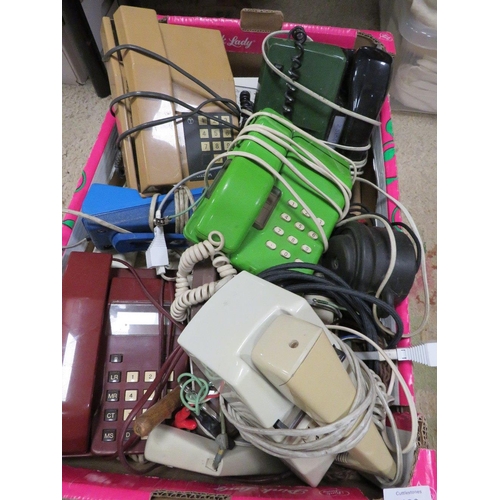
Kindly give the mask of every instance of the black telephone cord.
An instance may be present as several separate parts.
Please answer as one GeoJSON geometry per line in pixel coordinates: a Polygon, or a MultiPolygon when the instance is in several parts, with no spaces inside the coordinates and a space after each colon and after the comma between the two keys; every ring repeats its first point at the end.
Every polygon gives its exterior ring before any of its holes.
{"type": "Polygon", "coordinates": [[[314,294],[321,294],[327,296],[344,308],[369,338],[378,343],[381,338],[387,342],[386,349],[395,348],[402,338],[404,331],[404,325],[399,315],[395,309],[384,301],[366,293],[354,290],[336,274],[321,265],[305,263],[292,263],[275,266],[264,271],[257,276],[299,295],[314,294]],[[390,336],[380,329],[373,317],[372,309],[374,305],[387,313],[394,320],[396,328],[394,335],[390,336]],[[305,269],[311,270],[315,274],[307,274],[298,270],[305,269]]]}

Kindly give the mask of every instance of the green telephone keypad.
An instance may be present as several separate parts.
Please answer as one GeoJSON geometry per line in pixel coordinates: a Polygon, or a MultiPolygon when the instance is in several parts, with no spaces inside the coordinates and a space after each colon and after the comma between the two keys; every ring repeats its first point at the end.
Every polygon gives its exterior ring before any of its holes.
{"type": "MultiPolygon", "coordinates": [[[[273,235],[264,243],[269,250],[277,251],[282,258],[286,261],[294,260],[296,262],[303,262],[302,257],[307,260],[308,256],[312,253],[318,239],[318,234],[312,230],[306,230],[306,226],[296,218],[295,210],[300,210],[302,216],[309,217],[306,211],[300,209],[298,203],[294,200],[290,199],[287,203],[289,209],[278,214],[281,221],[278,221],[273,227],[273,235]]],[[[324,221],[319,219],[320,224],[324,227],[324,221]]]]}
{"type": "Polygon", "coordinates": [[[318,263],[324,249],[324,241],[320,230],[328,239],[340,215],[339,211],[346,205],[346,194],[353,187],[348,162],[333,151],[318,144],[272,117],[281,115],[271,110],[265,110],[269,115],[258,116],[255,121],[260,127],[250,132],[257,140],[244,139],[234,146],[234,153],[242,152],[242,156],[235,155],[218,177],[208,196],[204,198],[187,223],[183,233],[189,241],[196,243],[207,238],[210,231],[221,231],[226,242],[223,250],[236,268],[256,274],[275,265],[291,262],[318,263]],[[286,148],[282,143],[283,136],[306,152],[319,162],[324,169],[320,172],[310,167],[301,155],[286,148]],[[266,134],[265,129],[270,130],[275,134],[266,134]],[[318,225],[308,211],[314,215],[318,225]],[[260,141],[269,145],[265,147],[260,141]]]}

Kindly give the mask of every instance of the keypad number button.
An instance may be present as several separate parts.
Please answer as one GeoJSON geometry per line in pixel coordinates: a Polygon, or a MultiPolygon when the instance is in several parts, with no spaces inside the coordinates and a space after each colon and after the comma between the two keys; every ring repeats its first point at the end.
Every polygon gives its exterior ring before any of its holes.
{"type": "Polygon", "coordinates": [[[126,379],[127,383],[137,383],[139,380],[139,372],[137,371],[128,371],[126,375],[126,379]]]}
{"type": "Polygon", "coordinates": [[[125,393],[125,398],[124,396],[125,401],[137,401],[137,390],[133,389],[135,390],[126,390],[125,393]]]}

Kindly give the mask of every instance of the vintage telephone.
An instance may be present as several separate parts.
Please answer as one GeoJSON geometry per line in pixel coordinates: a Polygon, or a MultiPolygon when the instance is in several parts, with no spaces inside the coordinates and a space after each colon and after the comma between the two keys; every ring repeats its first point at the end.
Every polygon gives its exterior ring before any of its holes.
{"type": "MultiPolygon", "coordinates": [[[[306,299],[249,273],[242,271],[216,293],[198,312],[179,336],[179,343],[209,380],[217,387],[228,404],[244,405],[263,429],[282,428],[312,428],[337,421],[348,413],[354,398],[355,388],[349,372],[343,365],[335,348],[335,340],[306,299]]],[[[350,452],[351,462],[364,472],[392,478],[396,470],[395,462],[375,426],[371,424],[361,442],[350,452]]],[[[286,457],[282,459],[295,474],[311,486],[317,486],[337,455],[326,451],[321,456],[301,457],[286,457]]]]}
{"type": "Polygon", "coordinates": [[[105,62],[109,78],[128,187],[136,189],[146,197],[158,192],[165,192],[167,186],[174,185],[189,175],[205,169],[214,156],[226,150],[234,135],[234,127],[238,125],[237,107],[227,106],[214,96],[235,101],[234,80],[220,32],[216,30],[175,25],[159,22],[155,10],[128,6],[119,6],[112,18],[102,17],[101,32],[105,62]],[[131,134],[134,128],[157,120],[164,120],[163,124],[140,129],[131,134]],[[199,106],[202,114],[191,112],[199,106]],[[185,74],[190,75],[203,85],[196,83],[185,74]],[[182,118],[182,113],[191,113],[182,118]]]}
{"type": "MultiPolygon", "coordinates": [[[[251,411],[262,427],[271,429],[277,426],[284,426],[292,428],[307,428],[315,425],[300,409],[287,399],[260,374],[251,359],[252,350],[266,324],[280,314],[291,314],[319,325],[323,324],[310,305],[300,296],[283,289],[247,272],[243,271],[234,277],[203,305],[187,325],[179,337],[178,342],[190,356],[193,362],[218,390],[228,403],[242,404],[251,411]]],[[[299,477],[312,487],[317,486],[335,459],[336,455],[327,455],[322,457],[283,459],[284,463],[299,477]]]]}
{"type": "Polygon", "coordinates": [[[238,136],[239,141],[227,154],[234,153],[219,173],[185,227],[184,234],[189,241],[196,243],[205,240],[212,231],[220,231],[224,235],[225,245],[222,250],[229,258],[234,267],[257,274],[261,271],[278,264],[297,261],[318,263],[327,243],[324,238],[330,235],[343,209],[349,202],[352,183],[348,161],[299,131],[283,116],[270,109],[265,109],[251,116],[238,136]],[[283,143],[284,139],[288,141],[289,150],[283,143]]]}
{"type": "MultiPolygon", "coordinates": [[[[159,302],[170,303],[173,299],[173,286],[156,276],[154,270],[139,269],[135,270],[142,284],[127,269],[112,267],[112,255],[103,253],[71,252],[62,280],[62,453],[64,457],[78,456],[109,456],[117,453],[119,436],[130,413],[151,387],[159,382],[156,378],[164,361],[170,339],[177,333],[177,327],[155,308],[142,287],[159,302]]],[[[126,453],[144,453],[145,440],[139,440],[126,453]]],[[[147,408],[155,402],[159,395],[155,390],[142,408],[147,408]]],[[[133,436],[133,425],[125,431],[125,441],[133,436]]],[[[175,373],[180,373],[186,369],[179,363],[175,373]]]]}
{"type": "MultiPolygon", "coordinates": [[[[309,89],[332,102],[336,101],[348,61],[346,53],[341,47],[307,40],[307,34],[300,25],[291,30],[287,39],[270,37],[264,49],[271,64],[294,81],[309,89]]],[[[259,85],[254,104],[254,111],[271,108],[287,117],[302,129],[319,139],[327,140],[333,109],[302,90],[294,87],[271,69],[267,62],[263,61],[259,77],[259,85]]]]}

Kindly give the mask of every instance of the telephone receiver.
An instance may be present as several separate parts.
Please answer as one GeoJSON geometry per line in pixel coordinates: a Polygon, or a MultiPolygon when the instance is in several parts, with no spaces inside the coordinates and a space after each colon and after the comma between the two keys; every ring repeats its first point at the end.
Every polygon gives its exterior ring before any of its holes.
{"type": "MultiPolygon", "coordinates": [[[[253,363],[266,378],[275,387],[288,399],[310,416],[313,420],[322,425],[334,423],[347,415],[355,397],[355,387],[347,371],[343,366],[337,352],[321,327],[290,315],[282,315],[276,317],[262,334],[255,344],[251,356],[253,363]]],[[[396,465],[393,458],[373,422],[371,422],[360,442],[348,452],[350,466],[366,473],[393,479],[396,473],[396,465]]]]}
{"type": "MultiPolygon", "coordinates": [[[[348,85],[346,108],[352,111],[372,119],[377,119],[384,101],[388,93],[392,74],[393,57],[388,53],[376,47],[364,46],[357,49],[350,65],[350,73],[347,79],[348,85]]],[[[360,147],[368,145],[373,128],[373,125],[356,118],[346,116],[338,144],[349,146],[360,147]]],[[[338,148],[342,154],[354,161],[361,161],[366,157],[367,153],[363,151],[351,151],[338,148]]]]}
{"type": "MultiPolygon", "coordinates": [[[[233,126],[237,126],[237,117],[220,101],[205,102],[216,95],[235,101],[234,80],[220,31],[158,22],[157,13],[152,9],[121,5],[111,17],[102,17],[101,32],[105,63],[110,83],[126,178],[128,187],[137,189],[144,197],[163,192],[189,175],[204,170],[212,159],[227,148],[233,137],[233,126]],[[192,111],[202,105],[203,116],[192,111]],[[186,75],[190,75],[204,86],[203,88],[186,75]],[[114,48],[127,45],[127,50],[114,48]]],[[[193,186],[202,184],[198,179],[187,185],[193,186]]]]}
{"type": "MultiPolygon", "coordinates": [[[[151,206],[151,198],[143,198],[136,189],[106,184],[92,183],[82,205],[83,213],[91,216],[122,229],[128,232],[120,232],[110,226],[101,224],[93,219],[83,218],[83,224],[94,246],[101,251],[113,248],[120,253],[146,251],[153,240],[154,234],[149,225],[151,206]]],[[[169,223],[164,226],[165,237],[170,247],[183,248],[187,245],[181,232],[177,233],[175,223],[176,203],[173,195],[162,210],[162,217],[171,218],[169,223]]],[[[204,188],[195,188],[190,190],[192,197],[196,203],[202,195],[204,188]]],[[[166,195],[160,195],[156,201],[155,207],[159,207],[166,195]]]]}
{"type": "MultiPolygon", "coordinates": [[[[154,392],[141,408],[147,408],[155,403],[161,389],[157,382],[166,352],[166,339],[176,335],[174,323],[162,318],[145,293],[144,289],[159,301],[162,296],[166,304],[174,299],[174,287],[157,277],[154,270],[135,269],[141,283],[126,269],[112,267],[112,256],[106,253],[76,252],[70,254],[62,280],[62,457],[110,456],[117,453],[120,437],[129,416],[139,406],[147,391],[154,387],[154,392]]],[[[145,440],[131,441],[127,453],[144,453],[145,440]]],[[[174,368],[174,376],[186,370],[186,359],[174,368]]],[[[125,439],[135,439],[131,423],[124,432],[125,439]]]]}

